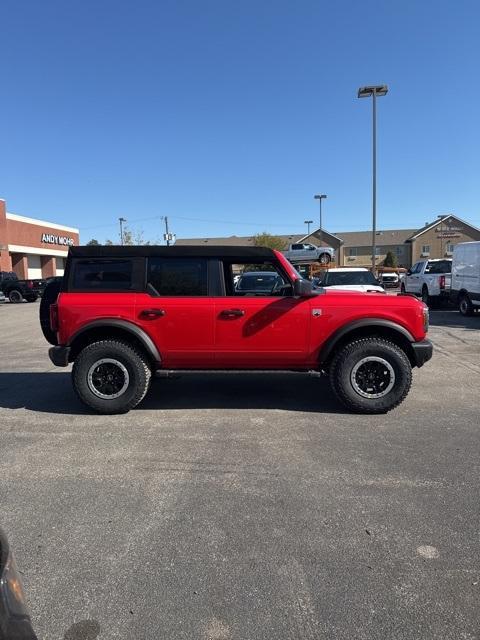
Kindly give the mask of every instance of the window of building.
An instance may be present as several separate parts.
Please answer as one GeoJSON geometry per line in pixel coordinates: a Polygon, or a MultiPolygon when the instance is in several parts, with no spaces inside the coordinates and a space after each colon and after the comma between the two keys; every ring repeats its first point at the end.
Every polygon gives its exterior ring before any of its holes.
{"type": "Polygon", "coordinates": [[[159,296],[206,296],[208,287],[207,282],[207,260],[199,258],[154,258],[148,260],[148,272],[147,282],[155,291],[159,296]]]}
{"type": "Polygon", "coordinates": [[[430,245],[423,245],[422,248],[422,252],[421,250],[422,255],[430,255],[430,245]]]}
{"type": "Polygon", "coordinates": [[[398,258],[399,257],[403,255],[403,251],[404,247],[402,246],[396,246],[395,251],[395,252],[398,258]]]}
{"type": "Polygon", "coordinates": [[[450,242],[449,241],[446,245],[446,253],[448,254],[452,254],[454,249],[454,243],[450,242]]]}
{"type": "Polygon", "coordinates": [[[87,259],[74,261],[73,272],[73,288],[79,290],[132,290],[132,285],[133,260],[110,259],[98,259],[90,260],[87,259]]]}
{"type": "Polygon", "coordinates": [[[358,251],[357,247],[350,247],[349,250],[349,256],[352,257],[357,257],[358,253],[358,251]]]}
{"type": "Polygon", "coordinates": [[[376,246],[375,249],[375,255],[377,256],[381,255],[382,251],[382,247],[378,246],[376,246]]]}

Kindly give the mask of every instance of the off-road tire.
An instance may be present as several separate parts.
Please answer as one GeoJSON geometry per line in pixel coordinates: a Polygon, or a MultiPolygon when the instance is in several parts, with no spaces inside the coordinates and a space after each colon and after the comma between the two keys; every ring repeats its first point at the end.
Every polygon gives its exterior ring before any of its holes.
{"type": "Polygon", "coordinates": [[[474,312],[474,307],[468,295],[463,293],[459,299],[459,310],[460,314],[466,317],[473,316],[474,312]]]}
{"type": "Polygon", "coordinates": [[[385,339],[377,337],[366,337],[351,342],[339,349],[333,358],[329,370],[331,386],[339,400],[349,409],[356,413],[371,414],[377,414],[386,413],[400,404],[408,394],[412,380],[411,364],[405,352],[395,344],[385,339]],[[375,398],[365,398],[355,390],[351,378],[354,367],[363,359],[372,356],[381,358],[391,365],[394,372],[394,384],[391,390],[383,397],[375,398]]]}
{"type": "Polygon", "coordinates": [[[39,315],[42,332],[45,338],[50,344],[54,345],[58,344],[56,332],[52,331],[50,324],[50,306],[56,302],[59,293],[62,287],[62,282],[54,282],[48,284],[45,288],[40,302],[39,315]]]}
{"type": "Polygon", "coordinates": [[[331,261],[331,256],[326,251],[319,256],[319,260],[320,264],[324,265],[328,265],[331,261]]]}
{"type": "Polygon", "coordinates": [[[98,413],[105,414],[115,414],[126,413],[142,401],[148,390],[151,377],[151,369],[144,355],[127,342],[119,340],[102,340],[91,344],[84,348],[77,357],[74,363],[72,373],[72,383],[75,391],[80,400],[98,413]],[[90,388],[88,382],[88,372],[95,363],[103,358],[113,359],[121,363],[128,371],[129,379],[128,386],[121,396],[113,399],[104,399],[97,396],[90,388]]]}
{"type": "Polygon", "coordinates": [[[23,301],[23,295],[20,291],[16,289],[12,289],[8,294],[8,297],[10,302],[15,304],[20,303],[23,301]]]}

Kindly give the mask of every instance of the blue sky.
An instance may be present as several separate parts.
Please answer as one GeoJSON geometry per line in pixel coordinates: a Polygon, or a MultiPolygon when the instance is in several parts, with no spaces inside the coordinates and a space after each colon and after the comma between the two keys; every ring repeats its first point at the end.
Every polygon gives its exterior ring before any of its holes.
{"type": "Polygon", "coordinates": [[[480,3],[466,0],[337,0],[333,2],[298,0],[167,0],[81,0],[31,1],[3,0],[0,11],[2,38],[0,124],[0,194],[11,212],[81,227],[81,240],[116,238],[119,215],[128,219],[132,230],[143,229],[147,238],[159,239],[164,228],[159,217],[168,214],[171,230],[179,236],[247,235],[266,230],[276,233],[302,232],[305,219],[318,220],[314,193],[327,193],[323,226],[333,231],[369,228],[371,216],[371,101],[356,99],[357,88],[363,84],[388,83],[390,94],[378,101],[378,224],[380,228],[416,227],[440,213],[452,212],[480,226],[480,133],[479,121],[480,3]]]}

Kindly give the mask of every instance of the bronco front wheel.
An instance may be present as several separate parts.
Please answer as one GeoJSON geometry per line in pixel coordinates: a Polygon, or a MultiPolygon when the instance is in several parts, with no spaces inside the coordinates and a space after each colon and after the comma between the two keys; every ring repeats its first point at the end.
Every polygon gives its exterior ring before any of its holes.
{"type": "Polygon", "coordinates": [[[120,340],[103,340],[91,344],[84,348],[75,360],[72,372],[72,380],[74,389],[81,401],[99,413],[106,414],[126,413],[140,403],[148,391],[151,375],[151,370],[143,355],[128,343],[120,340]]]}
{"type": "Polygon", "coordinates": [[[332,387],[340,401],[350,409],[358,413],[385,413],[399,405],[407,395],[411,385],[412,377],[410,361],[402,349],[395,344],[383,338],[369,337],[356,340],[346,345],[336,353],[330,367],[330,378],[332,387]]]}

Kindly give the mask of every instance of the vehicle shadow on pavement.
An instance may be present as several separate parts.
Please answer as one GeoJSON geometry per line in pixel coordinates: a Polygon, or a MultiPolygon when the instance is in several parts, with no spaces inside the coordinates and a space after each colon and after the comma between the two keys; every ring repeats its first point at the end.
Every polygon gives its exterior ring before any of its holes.
{"type": "Polygon", "coordinates": [[[477,312],[474,316],[469,317],[463,316],[456,310],[434,310],[430,309],[430,326],[438,326],[460,328],[467,330],[480,330],[480,313],[477,312]]]}
{"type": "MultiPolygon", "coordinates": [[[[142,410],[249,409],[276,409],[290,411],[326,413],[345,413],[344,409],[334,397],[327,379],[300,374],[276,373],[187,373],[165,378],[154,378],[148,394],[138,408],[142,410]]],[[[23,409],[54,414],[86,415],[95,413],[79,401],[72,388],[70,372],[0,372],[0,408],[23,409]]]]}

